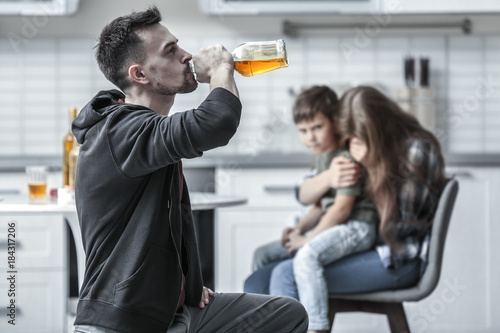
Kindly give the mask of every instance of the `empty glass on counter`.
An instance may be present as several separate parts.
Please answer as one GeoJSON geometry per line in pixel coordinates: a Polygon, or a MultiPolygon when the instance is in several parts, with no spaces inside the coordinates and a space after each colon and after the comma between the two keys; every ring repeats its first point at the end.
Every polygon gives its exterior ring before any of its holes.
{"type": "Polygon", "coordinates": [[[248,77],[263,73],[280,68],[288,67],[288,58],[284,40],[280,39],[273,41],[247,42],[239,45],[232,53],[234,61],[235,70],[242,75],[248,77]]]}

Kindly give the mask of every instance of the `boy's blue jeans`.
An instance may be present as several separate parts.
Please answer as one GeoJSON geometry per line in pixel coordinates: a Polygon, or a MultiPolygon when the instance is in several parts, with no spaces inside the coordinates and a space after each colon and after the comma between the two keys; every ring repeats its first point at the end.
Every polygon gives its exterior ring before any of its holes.
{"type": "Polygon", "coordinates": [[[299,299],[306,309],[309,316],[309,330],[329,330],[328,311],[328,295],[327,284],[324,275],[324,266],[354,253],[365,251],[373,247],[376,237],[376,228],[374,224],[361,221],[349,221],[348,223],[337,225],[326,230],[317,235],[297,251],[293,261],[293,269],[299,297],[299,299]]]}
{"type": "Polygon", "coordinates": [[[263,245],[256,249],[254,253],[252,267],[252,271],[256,271],[272,263],[278,262],[292,257],[287,251],[285,247],[281,243],[281,241],[276,241],[263,245]]]}
{"type": "MultiPolygon", "coordinates": [[[[306,309],[310,320],[309,329],[322,330],[327,330],[329,325],[327,317],[328,305],[327,284],[323,275],[323,267],[335,261],[352,254],[370,249],[374,245],[376,236],[376,228],[373,224],[361,221],[350,221],[346,224],[340,224],[322,232],[300,249],[293,260],[294,264],[295,278],[292,274],[282,278],[289,279],[289,283],[297,281],[299,298],[295,295],[290,296],[299,299],[306,309]]],[[[272,262],[280,261],[291,257],[283,246],[278,241],[259,247],[254,254],[253,269],[257,270],[272,262]]],[[[272,295],[276,292],[280,292],[280,284],[276,284],[278,291],[271,290],[272,295]]]]}

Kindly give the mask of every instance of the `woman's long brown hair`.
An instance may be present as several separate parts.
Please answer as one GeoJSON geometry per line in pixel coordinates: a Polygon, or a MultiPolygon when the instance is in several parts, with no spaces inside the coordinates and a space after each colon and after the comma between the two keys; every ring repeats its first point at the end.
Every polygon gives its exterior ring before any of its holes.
{"type": "Polygon", "coordinates": [[[369,180],[367,189],[377,207],[380,218],[380,233],[383,238],[393,249],[397,249],[397,242],[394,229],[394,223],[398,222],[417,223],[429,223],[429,221],[400,221],[400,216],[397,204],[397,195],[401,189],[405,177],[409,177],[410,173],[414,174],[432,193],[440,192],[445,182],[444,169],[444,163],[439,142],[433,134],[422,127],[415,117],[403,111],[397,104],[375,88],[366,86],[359,86],[349,90],[344,94],[339,103],[339,110],[340,116],[338,126],[342,137],[341,143],[346,146],[351,136],[356,136],[366,143],[368,150],[363,163],[369,173],[369,180]],[[408,141],[411,137],[434,145],[439,156],[440,175],[438,184],[428,184],[425,176],[426,171],[408,160],[408,141]]]}

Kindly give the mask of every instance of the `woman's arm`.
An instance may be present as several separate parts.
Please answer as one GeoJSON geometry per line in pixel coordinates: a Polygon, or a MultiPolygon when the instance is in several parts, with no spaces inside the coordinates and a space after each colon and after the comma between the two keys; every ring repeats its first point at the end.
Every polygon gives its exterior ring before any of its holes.
{"type": "Polygon", "coordinates": [[[301,184],[298,196],[299,201],[304,204],[313,204],[319,201],[326,192],[332,188],[339,188],[352,186],[357,182],[362,173],[359,165],[344,156],[338,156],[333,159],[329,168],[316,176],[308,178],[301,184]]]}
{"type": "Polygon", "coordinates": [[[331,174],[330,170],[326,170],[321,173],[313,177],[308,178],[304,180],[300,187],[298,194],[298,198],[300,202],[306,205],[313,204],[319,201],[326,192],[332,188],[330,184],[331,174]]]}

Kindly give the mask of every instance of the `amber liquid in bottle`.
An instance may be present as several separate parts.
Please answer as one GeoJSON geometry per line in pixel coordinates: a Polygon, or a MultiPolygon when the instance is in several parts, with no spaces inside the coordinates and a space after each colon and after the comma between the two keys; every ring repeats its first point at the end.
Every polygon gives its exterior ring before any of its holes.
{"type": "Polygon", "coordinates": [[[234,61],[235,70],[242,75],[248,77],[256,75],[270,71],[278,68],[287,67],[285,58],[278,58],[280,59],[264,60],[240,61],[234,61]]]}
{"type": "Polygon", "coordinates": [[[72,107],[69,111],[69,130],[65,135],[63,139],[63,186],[69,186],[69,158],[70,152],[74,145],[75,139],[73,134],[71,131],[71,124],[76,117],[77,111],[76,107],[72,107]]]}
{"type": "Polygon", "coordinates": [[[248,77],[260,74],[280,68],[288,67],[288,59],[284,40],[281,40],[256,42],[251,42],[240,44],[232,53],[234,61],[235,70],[242,75],[248,77]]]}
{"type": "Polygon", "coordinates": [[[76,173],[79,155],[81,145],[75,141],[74,145],[69,154],[69,185],[71,188],[75,188],[76,173]]]}

